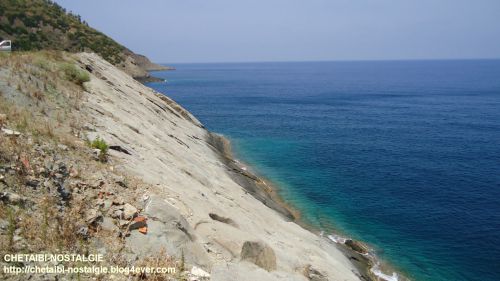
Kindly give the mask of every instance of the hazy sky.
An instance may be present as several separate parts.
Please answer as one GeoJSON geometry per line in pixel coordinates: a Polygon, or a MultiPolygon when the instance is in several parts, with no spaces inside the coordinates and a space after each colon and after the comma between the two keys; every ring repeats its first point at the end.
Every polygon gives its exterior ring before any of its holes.
{"type": "Polygon", "coordinates": [[[419,59],[448,58],[500,58],[500,0],[247,0],[78,0],[55,0],[67,9],[79,14],[93,26],[136,52],[147,55],[154,61],[166,63],[186,62],[300,61],[305,60],[419,59]]]}

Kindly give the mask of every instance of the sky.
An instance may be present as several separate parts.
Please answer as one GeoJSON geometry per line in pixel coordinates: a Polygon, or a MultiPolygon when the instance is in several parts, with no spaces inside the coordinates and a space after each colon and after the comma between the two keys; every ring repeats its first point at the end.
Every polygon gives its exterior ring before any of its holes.
{"type": "Polygon", "coordinates": [[[250,0],[78,0],[56,0],[61,6],[80,15],[93,27],[105,33],[135,52],[148,56],[151,60],[161,63],[201,62],[305,61],[356,60],[447,59],[468,58],[500,58],[500,0],[250,0]]]}

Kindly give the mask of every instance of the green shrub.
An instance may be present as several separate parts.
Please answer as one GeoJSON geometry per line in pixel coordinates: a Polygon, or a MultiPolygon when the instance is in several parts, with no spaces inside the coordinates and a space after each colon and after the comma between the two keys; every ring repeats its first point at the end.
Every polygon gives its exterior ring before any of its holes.
{"type": "Polygon", "coordinates": [[[99,154],[99,160],[102,162],[106,162],[107,158],[107,152],[109,147],[105,140],[98,137],[90,143],[90,145],[92,148],[99,149],[100,153],[99,154]]]}
{"type": "Polygon", "coordinates": [[[68,63],[64,63],[61,68],[65,75],[68,80],[73,82],[83,87],[83,83],[86,82],[90,81],[90,77],[88,73],[85,71],[79,68],[73,64],[68,63]]]}

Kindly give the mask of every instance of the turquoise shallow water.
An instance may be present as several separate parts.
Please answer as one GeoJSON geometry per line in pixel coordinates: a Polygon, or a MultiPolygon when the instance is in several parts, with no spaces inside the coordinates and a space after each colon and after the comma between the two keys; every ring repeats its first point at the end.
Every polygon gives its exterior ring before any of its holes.
{"type": "Polygon", "coordinates": [[[158,72],[154,74],[167,79],[169,83],[151,83],[150,86],[169,95],[197,116],[210,130],[224,134],[231,139],[238,156],[251,165],[261,174],[279,184],[281,194],[285,200],[298,207],[308,221],[328,231],[333,228],[347,235],[370,243],[382,258],[413,279],[422,281],[469,280],[500,281],[500,60],[461,61],[338,62],[231,64],[180,64],[176,71],[158,72]]]}

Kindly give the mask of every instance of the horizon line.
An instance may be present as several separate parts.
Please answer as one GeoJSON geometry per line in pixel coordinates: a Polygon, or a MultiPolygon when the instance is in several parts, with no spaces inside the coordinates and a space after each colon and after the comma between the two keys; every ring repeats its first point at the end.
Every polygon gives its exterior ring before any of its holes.
{"type": "Polygon", "coordinates": [[[269,63],[300,63],[323,62],[394,62],[417,61],[467,61],[482,60],[480,61],[489,60],[500,60],[500,57],[490,58],[485,57],[481,58],[421,58],[423,59],[418,58],[412,59],[413,58],[403,59],[342,59],[312,60],[278,60],[274,61],[270,60],[254,61],[218,61],[196,62],[154,62],[161,65],[184,64],[236,64],[269,63]]]}

